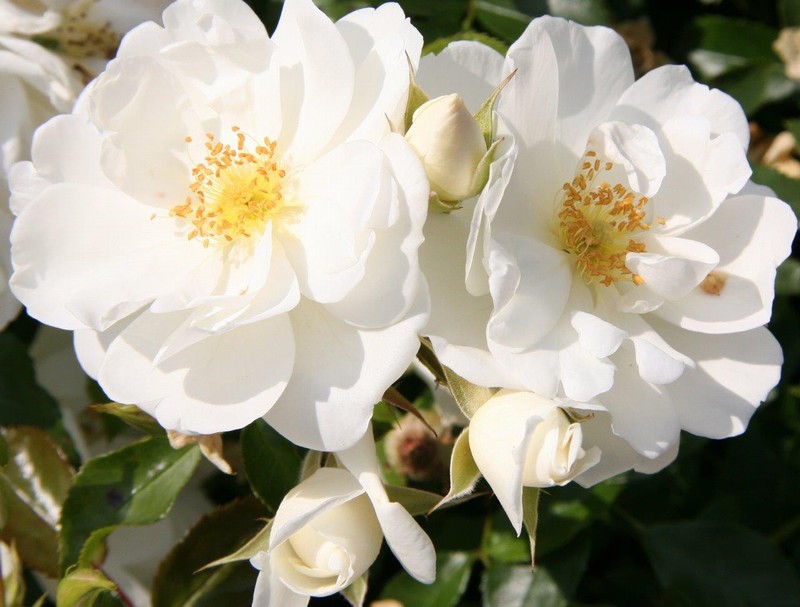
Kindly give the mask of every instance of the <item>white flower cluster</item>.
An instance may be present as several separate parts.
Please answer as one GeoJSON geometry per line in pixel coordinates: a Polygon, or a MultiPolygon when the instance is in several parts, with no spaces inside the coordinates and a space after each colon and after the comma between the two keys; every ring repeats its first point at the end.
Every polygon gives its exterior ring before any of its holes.
{"type": "MultiPolygon", "coordinates": [[[[447,371],[493,394],[468,414],[468,450],[518,532],[523,522],[523,487],[595,483],[626,470],[654,473],[676,457],[681,429],[714,439],[738,434],[779,379],[782,351],[764,326],[771,314],[775,268],[788,256],[798,222],[787,205],[749,180],[747,121],[733,98],[694,82],[685,68],[662,66],[635,82],[628,48],[614,31],[550,18],[535,19],[505,57],[478,42],[452,42],[442,53],[420,58],[423,39],[396,4],[358,10],[333,23],[309,0],[287,0],[273,36],[242,0],[177,0],[157,19],[121,34],[165,5],[141,0],[115,15],[112,2],[0,1],[0,20],[12,33],[0,35],[2,116],[0,168],[8,172],[13,215],[11,291],[36,320],[72,332],[82,366],[114,401],[140,406],[166,428],[189,435],[237,430],[260,418],[302,448],[335,453],[339,467],[322,467],[287,495],[272,524],[268,548],[251,561],[260,570],[254,605],[305,605],[309,597],[341,592],[367,571],[384,539],[410,574],[425,583],[435,578],[433,544],[400,504],[390,500],[379,476],[370,422],[373,407],[415,359],[422,337],[447,371]],[[63,60],[23,37],[46,37],[87,74],[102,70],[112,48],[117,55],[71,106],[80,88],[63,60]]],[[[10,298],[0,308],[4,322],[17,311],[10,298]]]]}

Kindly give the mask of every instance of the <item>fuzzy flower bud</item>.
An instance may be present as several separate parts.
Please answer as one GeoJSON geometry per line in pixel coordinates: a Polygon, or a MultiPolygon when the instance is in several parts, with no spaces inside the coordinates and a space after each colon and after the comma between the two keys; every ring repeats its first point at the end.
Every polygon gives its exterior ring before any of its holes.
{"type": "Polygon", "coordinates": [[[480,127],[465,105],[460,95],[452,94],[433,99],[423,104],[414,112],[412,124],[406,135],[406,139],[421,159],[430,183],[431,191],[436,193],[442,201],[456,201],[465,199],[475,194],[475,175],[478,167],[488,148],[480,127]]]}
{"type": "MultiPolygon", "coordinates": [[[[441,454],[442,446],[439,440],[423,422],[412,415],[408,414],[400,419],[396,427],[391,430],[384,438],[384,448],[387,460],[392,469],[412,480],[419,481],[433,480],[443,475],[445,471],[445,466],[441,454]]],[[[442,427],[441,420],[435,412],[425,410],[422,415],[432,428],[440,432],[442,427]]]]}

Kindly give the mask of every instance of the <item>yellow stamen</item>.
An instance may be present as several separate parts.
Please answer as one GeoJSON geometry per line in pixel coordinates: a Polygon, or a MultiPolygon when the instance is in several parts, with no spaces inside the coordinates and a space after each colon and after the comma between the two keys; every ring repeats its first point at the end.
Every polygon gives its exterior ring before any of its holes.
{"type": "Polygon", "coordinates": [[[285,205],[282,192],[283,179],[286,173],[277,163],[275,157],[276,143],[266,138],[251,151],[245,144],[246,138],[235,125],[231,130],[238,135],[235,148],[216,139],[214,134],[207,132],[205,146],[207,153],[202,162],[195,164],[191,172],[193,180],[188,186],[191,193],[183,203],[172,208],[169,215],[187,220],[194,228],[186,235],[189,240],[199,238],[203,247],[208,248],[211,244],[224,245],[241,238],[248,238],[262,233],[268,221],[278,215],[285,205]]]}
{"type": "Polygon", "coordinates": [[[638,285],[643,284],[644,280],[641,276],[632,273],[624,264],[628,252],[640,253],[647,251],[644,243],[631,237],[649,229],[649,225],[645,222],[647,198],[629,190],[620,183],[612,185],[604,181],[596,185],[597,178],[614,167],[612,162],[601,162],[596,152],[589,150],[579,166],[579,171],[571,182],[564,184],[560,193],[558,210],[559,234],[564,250],[576,256],[576,264],[587,283],[598,283],[609,286],[620,280],[627,279],[638,285]]]}

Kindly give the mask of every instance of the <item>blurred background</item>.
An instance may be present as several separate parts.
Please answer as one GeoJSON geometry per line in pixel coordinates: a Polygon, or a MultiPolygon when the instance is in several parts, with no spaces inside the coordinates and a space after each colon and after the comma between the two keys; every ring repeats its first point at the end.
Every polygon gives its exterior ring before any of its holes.
{"type": "MultiPolygon", "coordinates": [[[[588,490],[574,485],[542,491],[535,570],[531,571],[528,539],[516,537],[488,486],[482,483],[471,500],[419,520],[438,548],[438,580],[430,587],[413,582],[385,548],[370,573],[365,604],[377,607],[567,607],[798,607],[800,600],[800,268],[796,254],[780,267],[771,329],[784,347],[783,379],[742,436],[717,442],[684,434],[678,460],[658,475],[625,474],[588,490]]],[[[453,39],[478,39],[504,53],[532,19],[545,13],[615,29],[629,44],[637,77],[665,63],[688,64],[696,80],[721,89],[739,100],[750,121],[753,180],[770,187],[800,214],[800,0],[400,0],[400,4],[425,37],[426,52],[437,52],[453,39]]],[[[270,515],[296,479],[304,454],[260,420],[240,432],[225,434],[225,457],[238,475],[224,476],[205,461],[183,491],[171,515],[157,526],[125,528],[111,536],[105,571],[136,600],[159,607],[249,607],[256,571],[245,562],[195,574],[205,564],[236,549],[260,528],[255,519],[270,515]]],[[[0,426],[26,425],[30,430],[4,429],[0,451],[56,453],[41,469],[60,472],[59,505],[80,462],[143,436],[132,425],[157,434],[147,421],[85,406],[107,401],[95,384],[87,383],[72,355],[69,335],[40,327],[23,313],[0,337],[0,426]]],[[[459,420],[445,392],[434,388],[420,373],[409,373],[397,387],[438,431],[438,439],[420,423],[383,403],[376,408],[375,426],[387,481],[440,494],[447,492],[447,463],[459,420]]],[[[0,539],[12,542],[28,567],[48,572],[56,550],[55,523],[22,519],[7,491],[23,476],[12,464],[0,471],[0,539]]],[[[247,0],[272,32],[281,11],[281,0],[247,0]]],[[[332,18],[380,1],[314,0],[332,18]]],[[[28,569],[20,579],[28,587],[23,604],[35,604],[49,581],[28,569]]],[[[312,600],[312,605],[348,605],[341,596],[312,600]]],[[[4,597],[13,578],[6,569],[4,597]]],[[[4,568],[14,559],[3,554],[4,568]]]]}

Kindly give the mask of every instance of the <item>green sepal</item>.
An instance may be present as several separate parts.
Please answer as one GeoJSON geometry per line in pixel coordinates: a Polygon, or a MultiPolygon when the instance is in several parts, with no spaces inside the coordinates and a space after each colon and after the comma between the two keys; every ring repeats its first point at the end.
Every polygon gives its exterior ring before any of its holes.
{"type": "Polygon", "coordinates": [[[382,402],[406,412],[412,415],[416,418],[429,430],[438,437],[437,432],[424,417],[413,403],[409,402],[395,387],[389,387],[383,395],[382,402]]]}
{"type": "Polygon", "coordinates": [[[470,192],[467,198],[470,198],[481,193],[489,179],[491,165],[495,159],[500,145],[504,140],[503,136],[494,141],[482,158],[475,170],[470,187],[470,192]]]}
{"type": "Polygon", "coordinates": [[[431,372],[438,383],[446,385],[447,382],[443,367],[433,351],[432,344],[428,338],[422,337],[420,340],[420,347],[417,354],[417,359],[431,372]]]}
{"type": "Polygon", "coordinates": [[[368,588],[367,579],[367,574],[365,573],[341,591],[341,595],[349,602],[352,607],[363,607],[368,588]]]}
{"type": "Polygon", "coordinates": [[[432,511],[439,509],[452,502],[473,492],[477,482],[481,479],[481,474],[473,457],[469,445],[469,428],[465,428],[457,438],[453,448],[450,464],[450,489],[447,495],[435,505],[432,511]]]}
{"type": "Polygon", "coordinates": [[[474,41],[479,42],[493,49],[502,55],[506,55],[509,47],[505,42],[487,34],[469,30],[461,32],[449,37],[437,39],[424,46],[422,50],[422,56],[429,54],[438,54],[444,50],[450,43],[460,41],[474,41]]]}
{"type": "Polygon", "coordinates": [[[431,192],[429,198],[429,213],[443,213],[448,214],[454,211],[462,208],[460,201],[442,201],[436,192],[431,192]]]}
{"type": "Polygon", "coordinates": [[[471,419],[480,407],[488,401],[494,394],[497,390],[488,388],[474,384],[461,377],[449,368],[445,366],[443,366],[448,386],[459,407],[466,416],[471,419]]]}
{"type": "Polygon", "coordinates": [[[408,99],[404,119],[403,134],[408,131],[413,121],[413,116],[417,109],[430,99],[427,95],[416,82],[413,64],[407,54],[409,74],[409,86],[408,99]]]}
{"type": "Polygon", "coordinates": [[[299,482],[302,482],[311,476],[322,467],[322,461],[323,453],[319,451],[309,450],[306,454],[302,461],[299,476],[299,482]]]}
{"type": "Polygon", "coordinates": [[[150,435],[157,436],[163,434],[165,431],[153,417],[134,405],[127,405],[114,402],[91,405],[91,409],[100,413],[113,416],[121,420],[130,426],[140,431],[150,435]]]}
{"type": "Polygon", "coordinates": [[[399,503],[413,516],[425,514],[435,508],[442,498],[440,495],[426,491],[413,488],[394,485],[386,485],[385,488],[390,501],[399,503]]]}
{"type": "Polygon", "coordinates": [[[206,569],[244,560],[249,560],[254,557],[260,552],[268,550],[272,523],[270,519],[263,528],[259,532],[233,553],[211,562],[202,567],[199,571],[207,570],[206,569]]]}
{"type": "Polygon", "coordinates": [[[541,492],[539,488],[529,487],[523,487],[522,497],[523,513],[523,523],[527,532],[530,541],[531,563],[531,568],[535,567],[536,534],[538,523],[538,510],[540,494],[541,492]]]}
{"type": "Polygon", "coordinates": [[[417,357],[434,375],[437,381],[447,386],[459,407],[466,417],[471,419],[477,410],[497,392],[499,388],[488,388],[474,384],[461,377],[452,370],[439,362],[435,355],[430,341],[426,338],[421,338],[421,347],[418,353],[417,357]]]}
{"type": "Polygon", "coordinates": [[[491,148],[493,143],[494,135],[494,107],[500,94],[515,75],[517,70],[514,70],[497,86],[489,96],[475,115],[474,118],[480,127],[484,137],[487,148],[491,148]]]}

